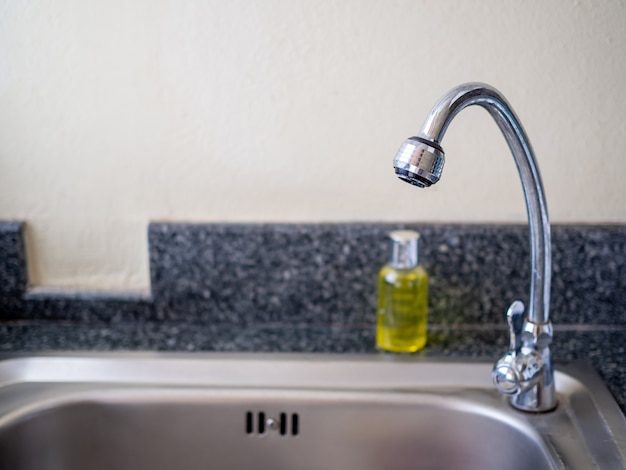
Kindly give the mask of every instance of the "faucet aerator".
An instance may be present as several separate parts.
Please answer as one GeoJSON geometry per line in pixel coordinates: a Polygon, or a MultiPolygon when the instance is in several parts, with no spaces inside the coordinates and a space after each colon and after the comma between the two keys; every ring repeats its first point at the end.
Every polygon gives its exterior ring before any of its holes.
{"type": "Polygon", "coordinates": [[[445,160],[445,156],[442,148],[434,142],[420,137],[411,137],[404,142],[398,151],[394,159],[394,166],[396,174],[399,178],[408,183],[417,186],[421,188],[428,187],[439,181],[443,168],[445,160]]]}
{"type": "Polygon", "coordinates": [[[418,175],[411,173],[406,170],[396,168],[395,171],[397,176],[402,180],[412,185],[416,186],[420,188],[425,188],[431,186],[432,182],[424,178],[422,178],[418,175]]]}

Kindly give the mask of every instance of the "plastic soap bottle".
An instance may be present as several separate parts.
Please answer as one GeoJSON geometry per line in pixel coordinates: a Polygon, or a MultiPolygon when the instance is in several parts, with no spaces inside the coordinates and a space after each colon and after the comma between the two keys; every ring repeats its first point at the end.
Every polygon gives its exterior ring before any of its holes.
{"type": "Polygon", "coordinates": [[[415,352],[425,347],[427,336],[428,282],[428,276],[426,272],[418,263],[418,249],[419,233],[408,230],[390,232],[391,246],[391,255],[389,263],[382,268],[378,278],[377,345],[380,349],[396,352],[415,352]]]}

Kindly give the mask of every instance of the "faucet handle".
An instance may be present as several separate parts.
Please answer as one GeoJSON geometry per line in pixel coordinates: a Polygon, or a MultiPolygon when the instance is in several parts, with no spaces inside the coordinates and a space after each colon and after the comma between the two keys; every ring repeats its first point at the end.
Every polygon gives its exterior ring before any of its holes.
{"type": "Polygon", "coordinates": [[[515,354],[519,353],[522,345],[522,335],[524,320],[524,303],[516,299],[510,306],[507,311],[507,322],[509,327],[510,339],[510,343],[509,350],[515,354]]]}
{"type": "Polygon", "coordinates": [[[492,379],[497,389],[505,395],[516,395],[531,388],[538,380],[543,367],[541,357],[534,350],[522,350],[522,332],[524,328],[524,303],[517,300],[512,303],[507,311],[507,321],[510,332],[510,341],[509,352],[502,357],[495,365],[492,372],[492,379]]]}

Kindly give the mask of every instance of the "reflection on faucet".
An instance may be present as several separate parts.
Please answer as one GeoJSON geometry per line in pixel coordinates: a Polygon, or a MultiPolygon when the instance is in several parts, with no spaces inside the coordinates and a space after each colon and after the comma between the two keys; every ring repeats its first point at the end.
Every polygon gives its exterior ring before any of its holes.
{"type": "Polygon", "coordinates": [[[479,83],[467,83],[450,90],[434,106],[427,117],[419,136],[410,138],[404,142],[394,158],[395,173],[403,180],[418,187],[428,187],[440,179],[445,159],[443,150],[440,144],[449,124],[460,111],[470,105],[478,105],[486,109],[499,126],[513,155],[522,183],[529,221],[531,260],[530,306],[527,316],[523,318],[524,305],[519,301],[514,302],[506,313],[511,333],[511,350],[497,362],[493,370],[493,381],[499,391],[512,397],[512,405],[519,409],[537,412],[550,410],[556,408],[553,367],[549,345],[552,339],[552,327],[549,317],[550,283],[551,279],[551,249],[550,228],[542,183],[530,143],[521,124],[505,98],[494,87],[479,83]]]}

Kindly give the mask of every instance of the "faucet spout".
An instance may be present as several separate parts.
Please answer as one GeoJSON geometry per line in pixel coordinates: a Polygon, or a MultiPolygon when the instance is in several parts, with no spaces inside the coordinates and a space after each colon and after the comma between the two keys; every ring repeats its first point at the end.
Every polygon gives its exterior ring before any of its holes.
{"type": "MultiPolygon", "coordinates": [[[[501,130],[511,151],[519,172],[524,194],[529,222],[531,261],[531,277],[528,318],[535,323],[547,323],[549,319],[550,287],[551,279],[551,241],[549,220],[541,178],[529,140],[519,120],[505,98],[493,87],[480,83],[467,83],[451,90],[438,101],[427,116],[419,137],[413,137],[406,142],[398,153],[394,162],[396,172],[402,179],[409,180],[411,173],[419,177],[421,172],[433,171],[436,179],[429,184],[421,184],[427,187],[439,180],[445,157],[440,143],[450,123],[459,112],[470,105],[479,105],[488,111],[501,130]],[[429,168],[421,168],[434,159],[438,161],[429,168]]],[[[413,184],[421,186],[418,178],[413,184]]]]}
{"type": "Polygon", "coordinates": [[[492,116],[503,134],[517,166],[523,188],[529,224],[531,268],[529,307],[522,334],[523,347],[509,357],[517,357],[525,351],[533,351],[533,377],[537,375],[539,362],[534,360],[537,355],[542,365],[541,380],[534,380],[532,384],[541,382],[541,391],[536,387],[516,387],[508,380],[522,375],[528,376],[529,371],[510,371],[499,361],[497,370],[504,375],[496,378],[494,369],[494,383],[504,393],[518,397],[514,405],[526,410],[543,411],[556,407],[551,359],[549,348],[552,336],[549,313],[551,272],[551,241],[549,221],[542,182],[530,142],[518,118],[504,96],[493,87],[480,83],[467,83],[452,89],[441,98],[430,111],[419,135],[404,142],[394,160],[395,173],[403,180],[419,187],[427,187],[439,181],[444,166],[445,156],[441,141],[450,123],[459,112],[471,105],[481,106],[492,116]],[[505,383],[507,388],[506,392],[499,386],[505,383]]]}

